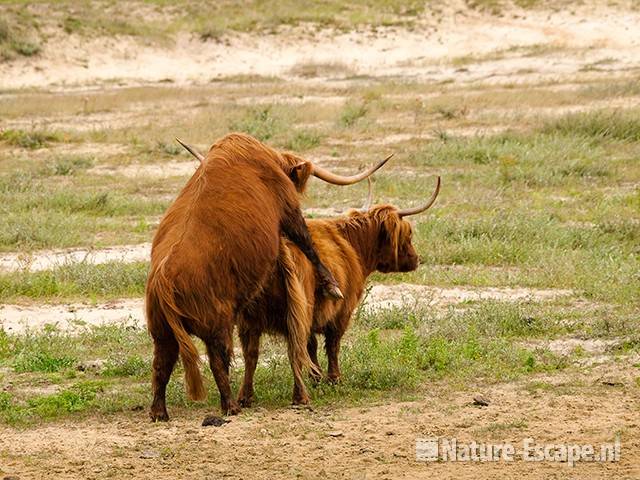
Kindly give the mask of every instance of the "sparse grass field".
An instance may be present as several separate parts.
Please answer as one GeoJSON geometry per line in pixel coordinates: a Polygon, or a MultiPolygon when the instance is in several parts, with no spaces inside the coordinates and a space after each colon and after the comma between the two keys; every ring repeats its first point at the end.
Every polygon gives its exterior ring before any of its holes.
{"type": "MultiPolygon", "coordinates": [[[[369,403],[372,399],[414,398],[422,383],[444,379],[459,384],[480,375],[488,382],[512,380],[529,374],[560,371],[570,366],[571,358],[555,354],[542,347],[528,347],[518,342],[551,334],[568,334],[588,328],[594,336],[615,334],[598,324],[585,326],[579,319],[572,325],[560,325],[552,309],[538,305],[516,305],[500,302],[486,302],[462,312],[437,313],[428,309],[395,309],[372,313],[359,313],[342,353],[345,382],[336,386],[320,385],[312,390],[314,404],[321,405],[369,403]]],[[[0,338],[0,365],[9,371],[2,378],[10,378],[13,388],[0,396],[0,418],[9,424],[22,426],[71,414],[110,413],[146,407],[151,361],[147,335],[132,325],[123,324],[98,327],[78,325],[74,332],[64,332],[51,327],[42,332],[19,335],[3,334],[0,338]]],[[[261,406],[281,407],[290,401],[292,383],[288,361],[280,345],[269,341],[264,345],[263,362],[257,371],[256,384],[261,406]]],[[[171,385],[169,399],[173,407],[197,407],[185,397],[180,369],[171,385]]],[[[208,372],[207,377],[212,388],[208,403],[197,408],[213,409],[218,402],[212,378],[208,372]]],[[[235,381],[240,382],[240,369],[236,369],[235,381]]],[[[630,343],[628,349],[636,349],[636,343],[630,343]]]]}
{"type": "MultiPolygon", "coordinates": [[[[414,437],[440,435],[515,440],[533,435],[560,441],[601,442],[620,432],[632,459],[640,393],[640,86],[637,68],[611,68],[616,62],[606,57],[556,81],[426,81],[398,76],[362,76],[340,62],[301,62],[290,71],[297,79],[237,74],[199,85],[156,84],[0,91],[0,254],[36,255],[44,249],[94,248],[150,242],[160,217],[189,177],[191,157],[172,141],[177,136],[205,150],[214,140],[232,130],[245,131],[276,147],[290,149],[341,173],[353,172],[395,151],[395,157],[374,179],[375,202],[411,206],[431,192],[435,174],[443,177],[443,191],[430,213],[415,219],[414,240],[423,262],[415,273],[371,276],[371,284],[412,284],[486,292],[496,288],[568,290],[569,294],[548,299],[462,298],[443,305],[437,299],[413,298],[403,307],[358,310],[341,352],[343,382],[309,388],[315,412],[289,412],[292,381],[283,341],[265,337],[256,378],[257,407],[225,427],[235,435],[246,426],[248,443],[235,444],[231,434],[219,446],[256,457],[273,448],[272,467],[278,454],[308,456],[327,441],[323,432],[342,428],[356,449],[327,447],[326,455],[340,464],[363,457],[377,475],[395,477],[412,467],[414,437]],[[478,391],[493,395],[491,406],[483,413],[468,404],[478,391]],[[597,416],[590,404],[607,412],[607,420],[582,424],[586,412],[597,416]],[[569,423],[547,426],[562,415],[567,410],[569,423]]],[[[110,430],[109,449],[80,461],[75,474],[85,478],[108,478],[126,473],[150,447],[169,471],[173,464],[190,465],[187,450],[197,449],[202,436],[149,441],[146,413],[150,400],[151,340],[135,321],[95,327],[79,319],[72,331],[53,326],[17,332],[0,329],[0,434],[34,436],[43,429],[107,431],[100,422],[122,425],[137,438],[129,443],[110,430]],[[105,455],[116,463],[108,469],[100,464],[105,455]]],[[[161,46],[185,30],[207,41],[223,41],[229,31],[271,33],[301,25],[345,30],[389,26],[418,29],[420,14],[437,14],[430,2],[319,2],[302,10],[295,2],[207,2],[187,2],[181,10],[163,1],[129,2],[125,12],[117,2],[40,2],[0,1],[0,54],[4,61],[39,53],[53,24],[71,36],[126,35],[161,46]]],[[[106,263],[74,262],[39,271],[0,269],[0,303],[22,305],[85,303],[99,305],[143,296],[148,263],[114,260],[106,263]]],[[[564,45],[536,44],[447,59],[445,65],[466,69],[505,59],[543,59],[549,54],[578,58],[585,50],[564,45]]],[[[217,391],[206,366],[210,396],[202,405],[186,400],[180,366],[168,386],[169,410],[180,431],[194,428],[203,415],[217,409],[217,391]]],[[[303,203],[312,218],[328,210],[358,208],[366,198],[366,185],[338,188],[312,179],[303,203]]],[[[0,473],[14,473],[5,464],[37,474],[49,468],[58,452],[23,454],[0,441],[0,473]]],[[[496,1],[465,2],[468,8],[497,15],[514,5],[496,1]]],[[[517,1],[518,11],[548,8],[545,2],[517,1]]],[[[243,364],[238,353],[233,374],[234,386],[239,386],[243,364]]],[[[629,460],[623,473],[633,478],[638,462],[629,460]]],[[[584,469],[579,473],[606,477],[609,471],[584,469]]],[[[299,467],[300,478],[315,478],[312,471],[299,467]]],[[[312,465],[336,473],[320,459],[312,465]]],[[[146,465],[139,478],[154,474],[146,465]]],[[[61,448],[67,462],[75,454],[61,448]]]]}

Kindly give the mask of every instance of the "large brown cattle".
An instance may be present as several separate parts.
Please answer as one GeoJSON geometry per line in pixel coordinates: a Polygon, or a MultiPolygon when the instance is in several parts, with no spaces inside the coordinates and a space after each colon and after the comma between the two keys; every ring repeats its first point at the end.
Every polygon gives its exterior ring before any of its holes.
{"type": "Polygon", "coordinates": [[[298,193],[303,190],[307,180],[312,174],[332,183],[349,184],[364,178],[385,162],[355,177],[343,177],[332,174],[290,153],[281,153],[245,134],[229,134],[213,145],[199,167],[167,211],[153,240],[150,269],[146,290],[146,312],[148,328],[154,342],[153,379],[153,400],[150,415],[153,420],[168,420],[165,399],[166,386],[179,354],[184,366],[187,391],[191,399],[203,399],[206,394],[199,369],[199,355],[189,335],[200,337],[206,345],[210,366],[220,393],[222,413],[238,413],[240,409],[231,395],[228,372],[232,351],[232,334],[237,314],[260,292],[276,266],[282,235],[294,242],[315,267],[322,287],[333,287],[333,295],[341,295],[331,275],[318,258],[300,210],[298,193]]]}
{"type": "Polygon", "coordinates": [[[338,358],[341,338],[347,329],[353,312],[361,299],[367,277],[373,272],[403,272],[415,270],[418,265],[418,257],[411,242],[412,226],[402,218],[422,212],[434,203],[440,189],[440,176],[435,191],[424,206],[402,210],[389,205],[377,206],[366,211],[353,211],[346,217],[327,220],[308,220],[308,226],[321,259],[331,268],[344,295],[342,300],[329,299],[320,295],[311,264],[304,257],[298,248],[290,242],[283,242],[279,259],[279,266],[261,296],[251,304],[239,324],[239,331],[245,362],[244,380],[238,399],[241,405],[250,406],[253,398],[253,377],[258,360],[260,337],[263,332],[285,335],[288,339],[289,355],[294,376],[293,404],[306,404],[309,399],[303,380],[303,366],[310,361],[313,375],[318,379],[321,375],[317,355],[317,334],[324,334],[328,363],[328,379],[336,382],[340,377],[338,358]]]}

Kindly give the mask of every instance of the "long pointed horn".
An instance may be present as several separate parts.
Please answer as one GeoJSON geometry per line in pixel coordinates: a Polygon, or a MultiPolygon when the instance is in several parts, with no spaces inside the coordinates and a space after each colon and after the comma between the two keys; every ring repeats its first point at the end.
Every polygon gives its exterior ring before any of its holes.
{"type": "Polygon", "coordinates": [[[191,154],[196,158],[202,163],[204,162],[205,157],[200,153],[192,147],[187,144],[183,142],[178,138],[176,136],[175,140],[182,146],[191,154]]]}
{"type": "Polygon", "coordinates": [[[441,185],[441,177],[438,175],[436,187],[433,193],[430,198],[425,205],[422,206],[405,209],[398,211],[400,217],[408,216],[418,214],[423,212],[429,208],[433,205],[439,193],[441,185]]]}
{"type": "Polygon", "coordinates": [[[366,202],[363,205],[360,210],[360,211],[365,212],[367,212],[371,207],[373,199],[372,182],[371,177],[367,177],[368,187],[368,194],[366,202]]]}
{"type": "Polygon", "coordinates": [[[314,164],[312,174],[317,177],[329,183],[337,185],[350,185],[358,182],[368,177],[384,165],[395,154],[391,154],[376,165],[358,174],[351,176],[341,176],[328,171],[314,164]]]}

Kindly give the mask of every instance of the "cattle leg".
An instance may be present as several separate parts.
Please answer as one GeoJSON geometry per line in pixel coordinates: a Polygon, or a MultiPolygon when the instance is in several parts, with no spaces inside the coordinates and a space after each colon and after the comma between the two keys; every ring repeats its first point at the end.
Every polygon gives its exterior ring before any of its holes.
{"type": "Polygon", "coordinates": [[[152,380],[153,400],[150,412],[150,416],[153,421],[168,421],[169,417],[166,408],[166,387],[178,358],[179,348],[176,339],[172,336],[168,336],[161,338],[154,338],[154,347],[153,370],[152,380]]]}
{"type": "Polygon", "coordinates": [[[251,407],[254,393],[253,386],[253,380],[259,356],[260,332],[244,331],[239,332],[245,365],[243,385],[241,387],[238,396],[238,403],[243,407],[251,407]]]}
{"type": "Polygon", "coordinates": [[[230,386],[229,373],[230,360],[233,352],[231,332],[231,328],[225,330],[224,334],[219,337],[207,339],[206,344],[210,367],[217,385],[220,395],[221,410],[224,415],[237,415],[241,410],[232,395],[230,386]]]}
{"type": "Polygon", "coordinates": [[[328,360],[328,371],[327,378],[330,383],[337,383],[340,379],[341,375],[339,365],[338,358],[340,347],[340,342],[344,332],[339,331],[333,328],[325,328],[325,348],[328,360]]]}
{"type": "Polygon", "coordinates": [[[283,220],[282,229],[284,234],[295,244],[296,244],[313,265],[317,273],[322,290],[328,295],[337,299],[342,299],[344,298],[337,282],[332,274],[321,261],[316,251],[305,221],[299,208],[292,208],[286,214],[283,220]]]}
{"type": "Polygon", "coordinates": [[[310,358],[312,362],[318,371],[310,370],[310,376],[313,382],[318,383],[322,378],[322,371],[317,356],[318,344],[316,335],[312,332],[308,341],[307,348],[310,358]]]}

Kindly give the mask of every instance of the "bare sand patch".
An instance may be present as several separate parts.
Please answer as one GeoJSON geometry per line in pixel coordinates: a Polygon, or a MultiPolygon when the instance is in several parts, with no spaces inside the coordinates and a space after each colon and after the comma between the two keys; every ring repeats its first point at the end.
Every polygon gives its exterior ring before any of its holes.
{"type": "Polygon", "coordinates": [[[275,94],[271,95],[247,96],[236,100],[236,104],[243,105],[253,106],[257,104],[262,105],[280,104],[295,105],[300,105],[308,103],[317,103],[325,105],[339,105],[345,103],[348,97],[339,95],[313,95],[291,94],[275,94]]]}
{"type": "Polygon", "coordinates": [[[123,166],[101,165],[88,170],[89,173],[99,175],[120,175],[131,178],[141,177],[148,178],[165,178],[179,176],[189,177],[194,173],[199,164],[197,161],[187,161],[185,162],[168,162],[152,164],[131,164],[123,166]]]}
{"type": "Polygon", "coordinates": [[[94,264],[107,263],[113,261],[135,262],[148,260],[150,257],[151,243],[143,243],[143,244],[115,246],[100,249],[82,248],[38,251],[30,253],[10,253],[0,254],[0,271],[17,271],[21,270],[34,271],[50,270],[57,267],[74,263],[84,262],[94,264]]]}
{"type": "MultiPolygon", "coordinates": [[[[19,333],[29,329],[39,330],[47,325],[54,325],[63,330],[71,330],[88,325],[96,326],[117,323],[123,323],[143,329],[145,322],[142,299],[114,300],[105,304],[95,305],[76,303],[57,305],[0,305],[0,324],[7,332],[19,333]]],[[[374,285],[365,299],[364,308],[370,311],[377,311],[394,308],[429,307],[444,307],[461,304],[472,301],[493,300],[514,302],[530,300],[535,301],[544,301],[574,294],[569,290],[543,290],[520,288],[486,288],[464,287],[446,288],[409,284],[374,285]]]]}
{"type": "MultiPolygon", "coordinates": [[[[275,35],[256,35],[248,33],[227,34],[224,42],[203,42],[188,33],[178,34],[172,46],[145,45],[127,37],[89,39],[81,35],[52,34],[39,57],[23,58],[0,64],[0,82],[4,88],[40,87],[50,85],[69,86],[114,81],[123,84],[170,81],[176,84],[206,83],[215,78],[245,74],[306,79],[309,72],[299,66],[337,64],[344,66],[339,69],[319,69],[309,81],[356,76],[394,76],[436,81],[470,81],[485,80],[496,83],[510,83],[528,78],[572,78],[586,66],[610,57],[616,60],[606,68],[622,70],[636,67],[640,52],[640,13],[592,5],[558,11],[528,10],[516,15],[494,16],[463,8],[450,7],[442,18],[423,18],[412,31],[396,27],[381,27],[375,31],[342,32],[326,29],[309,34],[308,27],[282,27],[275,35]],[[548,55],[525,53],[491,61],[482,60],[482,56],[493,52],[541,45],[554,47],[548,55]],[[461,67],[446,64],[452,59],[476,55],[481,57],[461,67]],[[582,56],[561,54],[564,47],[585,50],[582,56]]],[[[595,76],[606,75],[610,72],[589,71],[582,74],[595,76]]]]}
{"type": "Polygon", "coordinates": [[[467,302],[489,300],[518,302],[527,300],[536,301],[552,300],[559,297],[573,295],[573,291],[558,289],[544,289],[489,287],[478,288],[474,287],[461,287],[445,288],[402,283],[395,285],[373,285],[365,300],[365,308],[370,310],[422,306],[448,306],[467,302]]]}
{"type": "Polygon", "coordinates": [[[49,324],[63,330],[71,330],[88,326],[97,326],[111,324],[126,324],[142,329],[145,325],[143,301],[139,299],[113,301],[99,305],[90,305],[77,303],[57,305],[0,305],[0,326],[8,333],[19,333],[29,330],[40,330],[49,324]]]}
{"type": "Polygon", "coordinates": [[[566,356],[570,355],[578,351],[582,351],[586,354],[593,355],[601,355],[606,353],[612,348],[620,344],[624,340],[619,338],[615,339],[594,339],[572,338],[559,338],[561,339],[534,341],[528,341],[522,344],[530,348],[545,348],[556,354],[566,356]]]}

